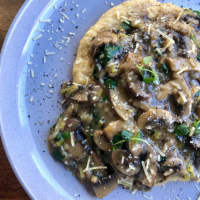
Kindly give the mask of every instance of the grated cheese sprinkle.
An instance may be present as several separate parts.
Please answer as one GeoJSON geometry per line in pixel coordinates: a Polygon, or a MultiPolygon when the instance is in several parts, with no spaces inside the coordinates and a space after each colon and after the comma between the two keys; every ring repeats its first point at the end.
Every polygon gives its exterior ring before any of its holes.
{"type": "Polygon", "coordinates": [[[51,22],[51,19],[47,19],[45,20],[40,20],[38,21],[44,23],[51,22]]]}
{"type": "Polygon", "coordinates": [[[43,62],[46,63],[46,56],[43,57],[43,62]]]}
{"type": "Polygon", "coordinates": [[[196,127],[192,127],[190,132],[189,135],[190,137],[194,134],[195,128],[196,127]]]}
{"type": "Polygon", "coordinates": [[[68,20],[70,18],[62,12],[60,12],[61,15],[68,20]]]}
{"type": "Polygon", "coordinates": [[[122,156],[121,164],[125,163],[124,162],[124,156],[122,156]]]}
{"type": "Polygon", "coordinates": [[[34,41],[42,37],[41,33],[40,35],[36,36],[38,37],[33,38],[33,42],[34,41]]]}
{"type": "Polygon", "coordinates": [[[33,97],[32,95],[29,101],[31,102],[34,102],[33,97]]]}
{"type": "Polygon", "coordinates": [[[158,147],[154,145],[154,149],[163,157],[165,157],[165,155],[158,147]]]}
{"type": "Polygon", "coordinates": [[[74,145],[74,132],[70,132],[71,144],[73,147],[74,145]]]}
{"type": "Polygon", "coordinates": [[[149,176],[146,168],[145,163],[146,162],[142,161],[142,166],[145,174],[148,181],[151,182],[151,180],[150,176],[149,176]]]}
{"type": "Polygon", "coordinates": [[[183,8],[179,14],[176,20],[175,19],[175,23],[179,21],[185,9],[183,8]]]}
{"type": "Polygon", "coordinates": [[[34,76],[34,71],[32,69],[30,72],[31,74],[32,79],[34,76]]]}
{"type": "Polygon", "coordinates": [[[183,93],[183,92],[178,91],[178,92],[180,96],[184,102],[184,103],[188,101],[187,100],[183,93]]]}
{"type": "Polygon", "coordinates": [[[187,66],[183,68],[177,72],[177,74],[181,74],[183,72],[188,69],[188,66],[187,66]]]}
{"type": "Polygon", "coordinates": [[[148,34],[150,34],[150,32],[152,24],[149,24],[148,29],[148,34]]]}
{"type": "Polygon", "coordinates": [[[54,55],[56,53],[54,52],[46,52],[45,54],[46,56],[50,55],[54,55]]]}
{"type": "Polygon", "coordinates": [[[85,9],[83,9],[82,12],[83,13],[87,10],[85,9]]]}

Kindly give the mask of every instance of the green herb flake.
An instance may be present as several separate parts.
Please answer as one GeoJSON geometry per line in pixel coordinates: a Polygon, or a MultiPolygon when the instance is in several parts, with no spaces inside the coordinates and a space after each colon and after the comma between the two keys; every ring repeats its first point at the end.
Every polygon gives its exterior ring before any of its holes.
{"type": "Polygon", "coordinates": [[[121,134],[118,134],[114,136],[112,141],[113,145],[113,151],[121,147],[122,145],[123,144],[119,142],[123,141],[123,138],[121,134]]]}
{"type": "Polygon", "coordinates": [[[56,149],[56,150],[51,153],[51,154],[55,160],[60,161],[60,162],[66,157],[62,155],[58,149],[56,149]]]}
{"type": "Polygon", "coordinates": [[[170,72],[166,64],[167,63],[162,63],[161,65],[161,69],[163,73],[167,74],[171,73],[170,72]]]}
{"type": "MultiPolygon", "coordinates": [[[[138,132],[135,138],[138,139],[142,139],[142,135],[141,132],[138,132]]],[[[137,140],[137,143],[140,144],[143,142],[141,140],[137,140]]]]}
{"type": "Polygon", "coordinates": [[[197,42],[193,34],[191,32],[191,38],[195,43],[198,47],[200,50],[200,46],[197,42]]]}
{"type": "Polygon", "coordinates": [[[152,61],[153,57],[151,56],[146,56],[148,57],[144,57],[142,61],[143,61],[143,64],[147,64],[146,65],[150,63],[152,61]]]}
{"type": "Polygon", "coordinates": [[[102,66],[102,67],[106,67],[105,66],[118,52],[122,49],[122,46],[114,45],[112,45],[106,44],[103,49],[103,51],[102,49],[99,55],[99,61],[102,66]]]}
{"type": "Polygon", "coordinates": [[[166,161],[166,157],[161,157],[160,160],[161,163],[165,163],[166,161]]]}
{"type": "Polygon", "coordinates": [[[200,17],[200,11],[194,11],[193,9],[193,12],[197,13],[200,17]]]}
{"type": "Polygon", "coordinates": [[[151,70],[147,69],[143,66],[139,67],[141,66],[136,65],[138,68],[143,78],[143,81],[146,83],[152,83],[157,79],[158,75],[157,75],[155,70],[153,69],[151,70]],[[143,73],[144,72],[146,73],[143,73]]]}
{"type": "Polygon", "coordinates": [[[180,136],[187,135],[189,131],[186,125],[184,124],[179,124],[175,127],[174,134],[176,136],[180,136]]]}
{"type": "Polygon", "coordinates": [[[56,137],[56,141],[58,141],[62,139],[62,133],[60,132],[56,137]]]}
{"type": "Polygon", "coordinates": [[[200,63],[200,52],[197,57],[197,59],[200,63]]]}
{"type": "Polygon", "coordinates": [[[121,23],[122,28],[126,30],[131,30],[132,22],[128,20],[124,21],[121,23]]]}
{"type": "Polygon", "coordinates": [[[131,140],[132,136],[132,132],[127,130],[124,130],[122,133],[122,138],[126,141],[127,141],[131,140]]]}
{"type": "Polygon", "coordinates": [[[198,93],[195,93],[194,97],[196,98],[200,96],[200,91],[196,92],[198,93]]]}
{"type": "Polygon", "coordinates": [[[103,98],[103,101],[105,101],[109,98],[108,97],[106,94],[103,98]]]}
{"type": "Polygon", "coordinates": [[[54,132],[56,125],[55,123],[51,128],[51,132],[54,132]]]}
{"type": "Polygon", "coordinates": [[[116,85],[117,86],[118,85],[117,82],[109,78],[108,77],[105,81],[105,83],[106,87],[110,89],[114,89],[116,85]]]}

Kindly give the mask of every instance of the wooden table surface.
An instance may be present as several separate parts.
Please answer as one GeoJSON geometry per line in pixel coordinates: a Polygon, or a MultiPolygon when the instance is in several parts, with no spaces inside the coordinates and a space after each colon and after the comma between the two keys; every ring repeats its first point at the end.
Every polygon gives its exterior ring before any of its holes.
{"type": "MultiPolygon", "coordinates": [[[[9,163],[2,145],[1,140],[0,141],[0,200],[8,200],[6,199],[13,200],[28,200],[30,199],[19,183],[12,170],[9,163]]],[[[5,37],[11,23],[20,8],[25,1],[26,0],[0,0],[0,49],[1,49],[5,37]]]]}

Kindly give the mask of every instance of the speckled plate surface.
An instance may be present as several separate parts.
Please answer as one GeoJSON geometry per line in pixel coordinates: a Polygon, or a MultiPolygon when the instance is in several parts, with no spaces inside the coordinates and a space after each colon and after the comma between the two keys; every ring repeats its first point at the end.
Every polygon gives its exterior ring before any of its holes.
{"type": "MultiPolygon", "coordinates": [[[[102,14],[110,8],[110,1],[106,2],[101,0],[76,0],[72,1],[62,0],[27,0],[16,17],[11,27],[7,36],[1,54],[0,67],[0,100],[1,134],[2,139],[5,150],[11,165],[18,179],[28,194],[32,199],[43,200],[55,200],[64,199],[71,200],[78,199],[85,200],[96,199],[93,192],[83,185],[78,182],[69,172],[67,172],[62,164],[55,162],[48,152],[46,143],[49,127],[56,122],[56,118],[62,110],[60,103],[61,99],[59,92],[61,83],[65,80],[69,80],[71,77],[72,64],[75,58],[74,53],[76,52],[78,44],[83,35],[98,19],[102,14]],[[46,57],[46,63],[43,63],[45,52],[55,52],[55,54],[46,57]],[[66,9],[65,13],[70,19],[63,18],[60,12],[66,9]],[[51,19],[50,23],[43,23],[38,21],[41,19],[51,19]],[[69,44],[65,46],[66,39],[62,36],[71,38],[69,44]],[[63,40],[64,44],[58,43],[57,49],[54,44],[63,40]],[[32,39],[40,35],[42,35],[38,40],[34,41],[32,39]],[[70,32],[76,34],[73,36],[69,35],[70,32]],[[40,32],[36,29],[44,30],[44,32],[40,32]]],[[[164,186],[155,188],[149,193],[138,192],[133,195],[128,191],[119,186],[116,190],[107,196],[104,200],[138,199],[136,200],[145,199],[144,195],[154,200],[175,199],[197,199],[200,185],[192,182],[182,183],[169,183],[164,186]]],[[[173,3],[197,10],[199,9],[199,1],[195,0],[174,0],[173,3]]],[[[122,3],[122,0],[113,0],[114,5],[122,3]]],[[[161,2],[171,2],[173,1],[167,0],[161,2]]]]}

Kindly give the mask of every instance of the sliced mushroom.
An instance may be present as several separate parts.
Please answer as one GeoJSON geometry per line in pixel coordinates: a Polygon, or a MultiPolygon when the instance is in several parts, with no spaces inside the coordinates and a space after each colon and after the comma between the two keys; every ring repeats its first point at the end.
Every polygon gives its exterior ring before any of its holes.
{"type": "Polygon", "coordinates": [[[94,134],[94,141],[99,148],[105,151],[112,151],[113,147],[112,143],[109,142],[101,130],[97,130],[94,134]]]}
{"type": "Polygon", "coordinates": [[[174,95],[178,93],[178,92],[182,92],[185,96],[186,98],[190,98],[192,97],[190,89],[187,84],[187,83],[184,78],[180,78],[182,79],[176,79],[167,83],[168,84],[161,85],[157,91],[155,92],[155,96],[158,101],[161,101],[168,97],[170,95],[174,95]]]}
{"type": "Polygon", "coordinates": [[[112,174],[107,177],[101,178],[102,179],[98,181],[92,185],[92,186],[97,198],[101,199],[113,191],[118,185],[118,181],[120,178],[119,174],[115,172],[116,173],[112,174]]]}
{"type": "Polygon", "coordinates": [[[109,93],[111,102],[115,110],[119,117],[125,121],[127,121],[127,120],[135,115],[135,110],[132,106],[128,104],[129,97],[128,96],[125,92],[125,91],[120,89],[120,88],[116,86],[115,89],[109,89],[109,93]]]}
{"type": "Polygon", "coordinates": [[[116,44],[118,42],[118,38],[117,35],[112,32],[108,31],[103,31],[105,32],[98,33],[94,40],[93,39],[93,44],[94,52],[93,56],[95,56],[97,48],[101,45],[104,44],[109,44],[107,43],[116,44]]]}
{"type": "Polygon", "coordinates": [[[70,80],[69,82],[66,82],[62,84],[61,94],[62,93],[64,93],[66,98],[68,98],[79,103],[84,103],[88,101],[88,92],[85,86],[74,83],[73,84],[70,80]]]}
{"type": "Polygon", "coordinates": [[[159,109],[152,109],[147,112],[146,112],[139,117],[138,122],[137,124],[140,129],[152,129],[157,127],[162,128],[164,128],[175,122],[175,118],[171,115],[171,113],[165,110],[159,109]]]}
{"type": "Polygon", "coordinates": [[[141,81],[142,79],[141,75],[138,68],[137,69],[136,64],[141,65],[142,61],[142,57],[135,54],[130,53],[127,55],[126,62],[122,65],[124,65],[125,71],[125,75],[127,83],[128,90],[133,97],[142,98],[150,98],[151,96],[151,94],[147,94],[144,90],[144,86],[145,86],[143,81],[141,81]]]}
{"type": "Polygon", "coordinates": [[[166,61],[169,65],[171,71],[173,72],[177,72],[181,70],[182,69],[184,69],[183,72],[192,71],[200,72],[200,63],[198,61],[191,57],[187,59],[179,57],[177,58],[167,58],[166,61]]]}
{"type": "Polygon", "coordinates": [[[117,169],[118,170],[123,174],[130,176],[131,176],[138,173],[141,169],[141,165],[138,160],[135,160],[131,158],[129,158],[129,156],[128,152],[123,150],[117,149],[112,154],[112,159],[113,163],[117,169]]]}
{"type": "Polygon", "coordinates": [[[188,25],[182,22],[174,22],[170,21],[172,22],[169,21],[167,24],[167,28],[174,30],[184,36],[189,36],[191,33],[191,27],[188,25]]]}
{"type": "Polygon", "coordinates": [[[108,141],[112,142],[113,137],[117,134],[123,131],[124,130],[128,129],[132,130],[134,126],[134,124],[133,120],[129,119],[131,120],[126,121],[126,122],[122,120],[118,120],[113,122],[110,122],[109,124],[103,131],[104,134],[108,140],[108,141]]]}
{"type": "Polygon", "coordinates": [[[145,176],[146,174],[146,178],[147,179],[143,180],[143,184],[149,186],[147,187],[151,187],[155,184],[154,183],[156,177],[157,171],[157,153],[154,148],[150,145],[148,145],[146,146],[147,152],[147,158],[145,164],[144,163],[145,167],[145,170],[144,167],[143,165],[143,170],[144,170],[146,171],[145,176]]]}

